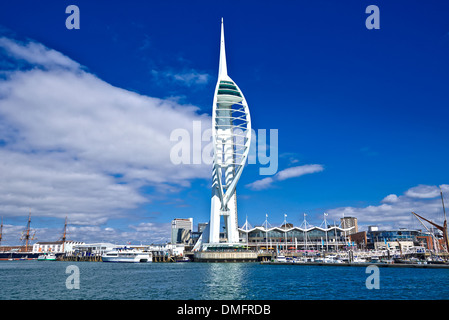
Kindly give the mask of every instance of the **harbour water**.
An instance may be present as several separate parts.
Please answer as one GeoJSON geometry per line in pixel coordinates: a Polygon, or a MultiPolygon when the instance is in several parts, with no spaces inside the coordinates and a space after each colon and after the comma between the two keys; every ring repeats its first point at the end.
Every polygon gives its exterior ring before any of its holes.
{"type": "Polygon", "coordinates": [[[0,261],[0,300],[111,300],[256,300],[436,300],[449,299],[449,269],[383,268],[379,268],[379,289],[367,289],[366,280],[370,275],[364,267],[303,266],[287,265],[264,265],[257,263],[163,263],[121,264],[94,262],[25,261],[0,261]],[[66,282],[71,275],[68,266],[75,266],[79,273],[79,289],[68,289],[66,282]]]}

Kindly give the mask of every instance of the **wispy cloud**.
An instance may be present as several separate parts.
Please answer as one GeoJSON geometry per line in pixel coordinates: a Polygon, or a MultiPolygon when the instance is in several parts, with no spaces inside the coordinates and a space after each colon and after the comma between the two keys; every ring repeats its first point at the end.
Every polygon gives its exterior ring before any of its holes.
{"type": "Polygon", "coordinates": [[[190,70],[185,70],[178,72],[171,70],[166,70],[162,71],[154,70],[151,71],[154,78],[158,81],[163,83],[167,82],[174,83],[185,86],[190,87],[194,85],[204,85],[208,83],[211,78],[209,74],[199,72],[193,69],[188,69],[190,70]]]}
{"type": "Polygon", "coordinates": [[[59,52],[48,48],[41,44],[36,42],[20,43],[6,37],[0,37],[0,47],[9,55],[16,59],[24,60],[28,63],[52,68],[53,67],[62,67],[74,70],[81,68],[80,64],[76,62],[59,52]]]}
{"type": "MultiPolygon", "coordinates": [[[[402,195],[390,194],[384,197],[379,205],[371,205],[364,207],[344,207],[328,210],[329,216],[335,219],[340,219],[343,215],[357,217],[362,226],[373,225],[379,225],[386,228],[410,227],[414,218],[410,215],[412,211],[417,213],[437,222],[442,222],[442,203],[440,197],[440,190],[438,186],[430,185],[419,185],[406,190],[402,195]]],[[[440,186],[444,194],[449,193],[449,185],[445,184],[440,186]]]]}
{"type": "Polygon", "coordinates": [[[288,168],[278,172],[277,174],[272,177],[268,177],[263,179],[258,180],[245,186],[253,190],[262,190],[271,187],[274,182],[278,181],[282,181],[284,180],[302,176],[308,174],[324,171],[324,167],[319,164],[308,164],[310,165],[305,165],[293,167],[288,168]]]}

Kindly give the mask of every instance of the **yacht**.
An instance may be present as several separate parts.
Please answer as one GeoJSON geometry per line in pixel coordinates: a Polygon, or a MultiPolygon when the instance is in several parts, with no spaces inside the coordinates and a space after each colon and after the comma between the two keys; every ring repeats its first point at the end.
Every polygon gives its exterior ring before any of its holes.
{"type": "Polygon", "coordinates": [[[113,262],[134,263],[138,263],[142,262],[144,263],[148,263],[152,262],[152,253],[148,251],[141,251],[133,249],[125,248],[117,248],[117,249],[105,252],[102,256],[102,262],[113,262]]]}
{"type": "Polygon", "coordinates": [[[324,263],[342,263],[344,262],[339,256],[335,255],[327,255],[323,260],[324,263]]]}
{"type": "Polygon", "coordinates": [[[354,256],[353,261],[352,259],[352,263],[366,263],[366,259],[362,257],[354,256]]]}
{"type": "Polygon", "coordinates": [[[56,255],[53,253],[45,253],[40,255],[39,255],[37,259],[39,261],[56,261],[56,255]]]}

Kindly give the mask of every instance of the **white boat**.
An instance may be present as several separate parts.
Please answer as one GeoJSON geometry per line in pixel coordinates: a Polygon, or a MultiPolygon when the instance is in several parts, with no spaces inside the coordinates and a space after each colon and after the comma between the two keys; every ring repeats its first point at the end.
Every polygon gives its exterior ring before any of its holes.
{"type": "Polygon", "coordinates": [[[39,261],[56,261],[56,255],[53,253],[45,253],[40,255],[39,255],[37,259],[39,261]]]}
{"type": "Polygon", "coordinates": [[[365,258],[360,256],[354,256],[352,260],[352,263],[365,263],[367,262],[365,258]]]}
{"type": "Polygon", "coordinates": [[[293,263],[303,263],[305,262],[303,258],[302,257],[298,257],[293,259],[293,263]]]}
{"type": "Polygon", "coordinates": [[[122,249],[117,249],[105,252],[102,256],[102,262],[112,262],[133,263],[148,263],[152,262],[152,253],[147,251],[141,251],[133,249],[124,248],[122,249]]]}
{"type": "Polygon", "coordinates": [[[286,263],[287,261],[286,257],[282,255],[278,255],[275,260],[275,262],[279,262],[286,263]]]}
{"type": "Polygon", "coordinates": [[[338,256],[334,254],[329,254],[325,256],[323,260],[324,263],[343,263],[343,260],[340,259],[339,256],[338,256]]]}
{"type": "Polygon", "coordinates": [[[176,261],[177,262],[190,262],[190,258],[188,257],[179,257],[181,258],[177,258],[176,261]]]}

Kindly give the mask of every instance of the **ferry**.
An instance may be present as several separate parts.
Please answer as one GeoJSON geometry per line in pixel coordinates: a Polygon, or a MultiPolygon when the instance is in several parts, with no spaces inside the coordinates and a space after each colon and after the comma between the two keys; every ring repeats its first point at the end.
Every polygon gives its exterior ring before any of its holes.
{"type": "Polygon", "coordinates": [[[45,253],[40,255],[39,255],[37,259],[39,261],[56,261],[56,255],[53,253],[45,253]]]}
{"type": "Polygon", "coordinates": [[[152,253],[147,251],[141,251],[133,249],[125,248],[120,248],[105,252],[102,256],[102,262],[110,262],[131,263],[152,263],[152,253]]]}

